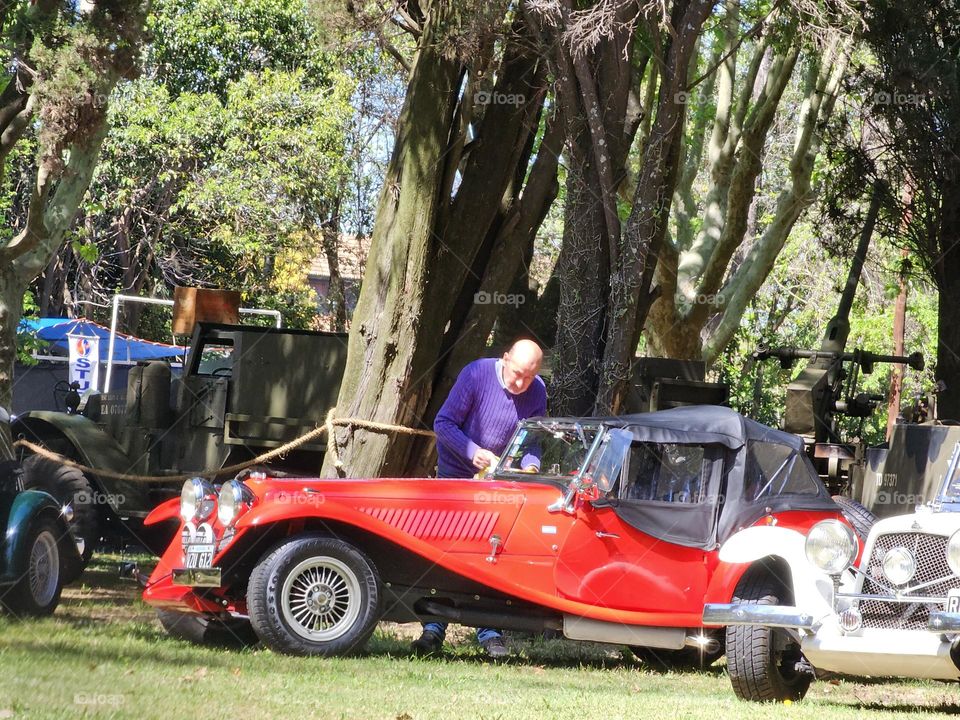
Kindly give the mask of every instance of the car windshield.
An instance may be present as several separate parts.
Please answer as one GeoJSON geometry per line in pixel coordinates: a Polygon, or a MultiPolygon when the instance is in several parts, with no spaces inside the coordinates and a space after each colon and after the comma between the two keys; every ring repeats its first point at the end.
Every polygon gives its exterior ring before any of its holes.
{"type": "Polygon", "coordinates": [[[526,421],[519,425],[500,460],[494,473],[495,477],[507,477],[517,479],[526,475],[538,478],[569,480],[578,475],[601,428],[599,424],[583,424],[574,422],[526,421]]]}
{"type": "Polygon", "coordinates": [[[947,509],[954,510],[960,509],[960,441],[955,446],[949,461],[947,469],[936,500],[936,504],[940,506],[946,505],[953,506],[947,509]]]}

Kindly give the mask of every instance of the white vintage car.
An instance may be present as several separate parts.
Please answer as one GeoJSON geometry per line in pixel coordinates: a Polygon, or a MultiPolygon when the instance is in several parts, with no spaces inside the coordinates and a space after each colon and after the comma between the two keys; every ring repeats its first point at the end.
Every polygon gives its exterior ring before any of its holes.
{"type": "Polygon", "coordinates": [[[726,626],[728,670],[735,693],[742,699],[757,701],[800,700],[819,670],[862,676],[884,676],[960,680],[960,446],[958,442],[936,499],[908,514],[875,521],[861,550],[859,539],[848,525],[836,520],[821,521],[806,535],[778,526],[754,526],[735,534],[720,549],[720,560],[731,563],[764,563],[776,569],[779,582],[764,581],[764,587],[751,588],[748,577],[741,582],[748,590],[730,604],[707,604],[703,614],[704,626],[726,626]]]}

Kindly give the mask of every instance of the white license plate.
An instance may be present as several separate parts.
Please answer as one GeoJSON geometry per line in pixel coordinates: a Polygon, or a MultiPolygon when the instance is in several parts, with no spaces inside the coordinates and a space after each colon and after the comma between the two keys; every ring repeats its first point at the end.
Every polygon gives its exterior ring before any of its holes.
{"type": "Polygon", "coordinates": [[[948,591],[945,611],[948,613],[960,613],[960,589],[955,589],[948,591]]]}
{"type": "Polygon", "coordinates": [[[185,552],[186,568],[210,568],[212,564],[214,552],[214,546],[206,544],[186,546],[185,552]]]}

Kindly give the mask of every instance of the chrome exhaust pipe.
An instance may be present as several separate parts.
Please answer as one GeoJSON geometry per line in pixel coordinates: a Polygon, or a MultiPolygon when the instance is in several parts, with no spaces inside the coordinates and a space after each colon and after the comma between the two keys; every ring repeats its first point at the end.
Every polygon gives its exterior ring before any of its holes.
{"type": "Polygon", "coordinates": [[[716,638],[705,634],[689,635],[685,637],[685,646],[697,648],[704,654],[712,654],[718,652],[721,647],[720,641],[716,638]]]}

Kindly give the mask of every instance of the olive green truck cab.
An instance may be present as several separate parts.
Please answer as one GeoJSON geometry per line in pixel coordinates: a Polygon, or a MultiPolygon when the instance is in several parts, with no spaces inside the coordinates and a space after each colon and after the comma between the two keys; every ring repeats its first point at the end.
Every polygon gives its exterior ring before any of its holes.
{"type": "MultiPolygon", "coordinates": [[[[330,408],[335,405],[346,360],[347,338],[346,334],[198,322],[179,378],[165,361],[144,362],[130,370],[125,391],[88,394],[76,413],[33,411],[18,416],[10,426],[15,439],[23,438],[104,473],[84,472],[39,455],[26,454],[23,459],[24,485],[45,490],[75,510],[74,532],[85,541],[85,560],[102,538],[120,536],[152,549],[166,546],[172,528],[144,528],[142,520],[159,503],[177,494],[183,482],[173,476],[214,470],[245,462],[298,438],[323,423],[330,408]],[[171,476],[171,482],[118,479],[110,475],[171,476]]],[[[292,474],[318,474],[326,447],[322,439],[301,446],[269,461],[270,471],[292,474]]]]}

